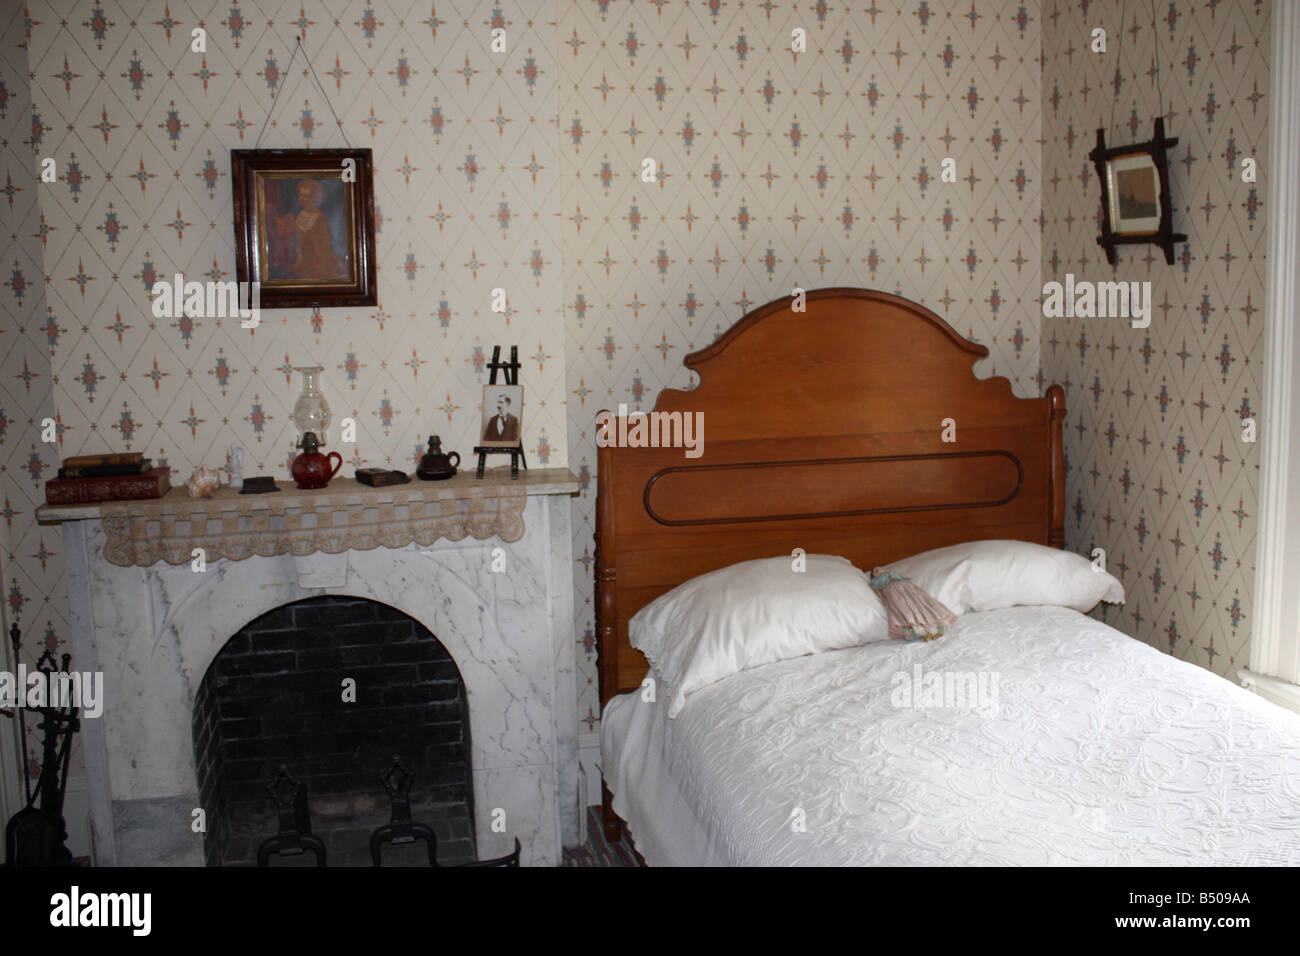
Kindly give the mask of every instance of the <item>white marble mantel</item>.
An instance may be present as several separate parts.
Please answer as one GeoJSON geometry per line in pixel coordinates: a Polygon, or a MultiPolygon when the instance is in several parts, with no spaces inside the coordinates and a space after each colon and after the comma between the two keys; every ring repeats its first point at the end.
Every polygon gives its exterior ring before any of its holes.
{"type": "MultiPolygon", "coordinates": [[[[563,845],[577,843],[579,828],[576,701],[570,501],[578,480],[565,469],[534,470],[512,483],[503,468],[478,481],[467,475],[448,482],[360,490],[365,505],[406,489],[420,496],[475,499],[477,513],[492,507],[496,487],[502,510],[523,519],[519,534],[500,535],[492,523],[467,526],[459,540],[406,538],[406,545],[293,555],[288,544],[278,553],[209,560],[201,573],[187,562],[122,566],[107,559],[106,511],[123,514],[123,505],[44,508],[38,514],[43,523],[62,523],[72,618],[71,650],[76,669],[104,671],[106,706],[102,717],[84,721],[82,735],[96,865],[202,865],[204,840],[189,825],[199,802],[191,726],[194,695],[213,657],[242,626],[279,605],[326,594],[372,599],[399,609],[430,629],[457,663],[466,687],[469,710],[477,847],[481,858],[504,855],[519,836],[525,865],[556,865],[563,845]],[[493,833],[490,816],[497,807],[506,813],[506,831],[493,833]],[[493,557],[505,559],[505,571],[493,572],[493,557]]],[[[356,511],[357,490],[339,488],[338,509],[356,511]]],[[[142,501],[127,517],[149,516],[161,505],[142,501]]],[[[293,495],[310,495],[289,488],[275,507],[283,509],[293,495]]]]}

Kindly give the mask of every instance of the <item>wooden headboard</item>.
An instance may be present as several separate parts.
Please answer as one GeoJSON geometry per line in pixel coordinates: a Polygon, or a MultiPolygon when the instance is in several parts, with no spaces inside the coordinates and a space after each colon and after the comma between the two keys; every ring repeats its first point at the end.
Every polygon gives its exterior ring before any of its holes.
{"type": "Polygon", "coordinates": [[[639,687],[649,665],[628,643],[628,620],[652,599],[694,576],[743,560],[804,552],[842,555],[864,570],[928,549],[983,538],[1011,538],[1062,547],[1064,518],[1063,389],[1054,385],[1039,399],[1016,398],[1006,378],[976,379],[971,366],[989,350],[965,339],[933,312],[895,295],[861,289],[835,288],[806,292],[806,311],[794,312],[789,296],[749,312],[711,346],[683,359],[701,377],[697,389],[661,391],[654,412],[703,413],[703,455],[689,459],[681,447],[599,447],[598,458],[595,588],[601,702],[639,687]]]}

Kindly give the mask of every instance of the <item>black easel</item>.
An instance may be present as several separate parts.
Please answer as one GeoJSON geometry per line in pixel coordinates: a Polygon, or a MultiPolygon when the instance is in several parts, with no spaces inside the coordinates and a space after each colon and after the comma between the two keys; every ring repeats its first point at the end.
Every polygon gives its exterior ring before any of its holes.
{"type": "MultiPolygon", "coordinates": [[[[474,451],[478,456],[476,479],[484,478],[486,456],[490,454],[507,453],[511,455],[511,480],[517,480],[519,476],[519,466],[521,462],[527,471],[527,465],[521,438],[517,446],[497,447],[475,446],[474,451]]],[[[501,346],[493,346],[492,360],[486,365],[490,370],[489,385],[498,384],[497,379],[499,369],[504,372],[504,385],[517,385],[518,372],[520,364],[517,358],[517,346],[510,346],[510,359],[507,363],[500,360],[501,346]]]]}

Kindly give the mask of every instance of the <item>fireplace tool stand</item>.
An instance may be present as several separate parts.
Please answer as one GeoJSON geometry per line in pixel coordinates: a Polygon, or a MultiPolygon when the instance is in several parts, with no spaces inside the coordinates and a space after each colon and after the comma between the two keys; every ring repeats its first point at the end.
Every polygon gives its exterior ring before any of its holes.
{"type": "Polygon", "coordinates": [[[276,807],[279,818],[279,830],[277,834],[263,841],[258,848],[258,867],[268,867],[270,856],[274,854],[281,856],[297,856],[308,850],[314,852],[317,867],[326,867],[326,848],[320,838],[312,834],[308,806],[308,793],[305,783],[297,782],[288,776],[286,768],[282,765],[276,780],[265,788],[276,807]],[[290,800],[282,801],[280,796],[282,782],[293,792],[290,800]]]}
{"type": "MultiPolygon", "coordinates": [[[[20,698],[15,708],[20,730],[26,806],[9,820],[5,832],[5,866],[70,866],[72,856],[65,843],[67,835],[63,811],[73,734],[80,728],[76,703],[70,699],[59,701],[53,699],[54,690],[59,684],[52,675],[68,673],[71,655],[62,655],[61,666],[57,666],[53,651],[47,648],[37,661],[37,670],[41,673],[48,693],[46,706],[27,708],[22,700],[27,688],[17,688],[20,698]],[[28,709],[36,710],[43,719],[36,727],[43,732],[43,750],[41,767],[34,790],[26,753],[27,742],[24,712],[28,709]]],[[[18,625],[14,624],[10,630],[15,670],[18,666],[21,635],[18,625]]],[[[14,717],[8,710],[0,710],[4,716],[14,717]]],[[[71,691],[71,682],[60,685],[71,691]]]]}

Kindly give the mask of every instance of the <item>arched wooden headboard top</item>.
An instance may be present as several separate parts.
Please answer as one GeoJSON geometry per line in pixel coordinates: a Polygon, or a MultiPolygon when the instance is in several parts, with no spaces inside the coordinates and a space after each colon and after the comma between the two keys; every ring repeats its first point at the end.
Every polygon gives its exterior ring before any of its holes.
{"type": "MultiPolygon", "coordinates": [[[[898,296],[863,289],[833,288],[806,292],[806,311],[795,312],[790,296],[765,305],[744,316],[713,344],[684,358],[701,379],[695,390],[663,390],[653,410],[666,430],[688,418],[702,428],[697,447],[600,447],[598,453],[596,599],[601,701],[640,685],[647,663],[627,642],[627,622],[646,602],[696,575],[750,558],[805,552],[844,555],[864,570],[933,547],[983,538],[1012,538],[1062,546],[1064,521],[1063,390],[1053,385],[1042,399],[1017,398],[1006,378],[975,379],[972,368],[989,350],[964,338],[933,312],[898,296]]],[[[629,419],[608,421],[608,437],[628,435],[629,419]]],[[[671,435],[651,429],[666,445],[671,435]]]]}

